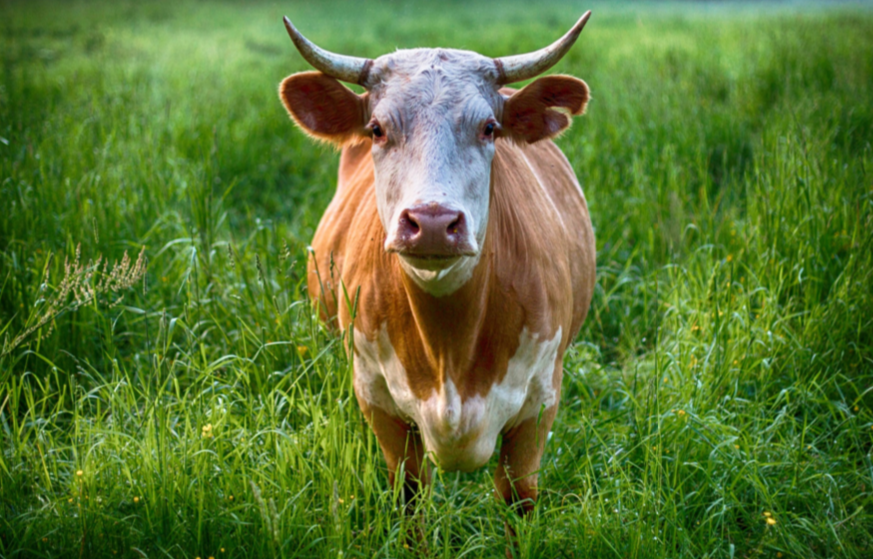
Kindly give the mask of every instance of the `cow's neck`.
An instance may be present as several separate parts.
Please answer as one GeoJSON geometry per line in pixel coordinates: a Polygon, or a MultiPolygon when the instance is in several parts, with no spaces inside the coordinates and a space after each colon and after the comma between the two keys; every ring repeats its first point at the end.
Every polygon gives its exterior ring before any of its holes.
{"type": "Polygon", "coordinates": [[[488,285],[492,273],[490,258],[477,259],[466,273],[468,278],[449,294],[438,296],[423,289],[415,276],[405,272],[401,273],[410,309],[428,361],[435,371],[439,371],[441,376],[447,372],[465,370],[474,358],[475,347],[486,313],[484,312],[489,294],[488,285]]]}

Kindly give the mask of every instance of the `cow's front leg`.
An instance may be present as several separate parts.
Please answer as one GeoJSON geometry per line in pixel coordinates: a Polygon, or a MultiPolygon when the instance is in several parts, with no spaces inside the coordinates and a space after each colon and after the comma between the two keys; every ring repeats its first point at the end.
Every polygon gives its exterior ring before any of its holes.
{"type": "Polygon", "coordinates": [[[500,459],[495,475],[497,497],[505,502],[517,512],[520,516],[524,516],[532,510],[537,498],[537,473],[539,469],[546,439],[557,412],[557,403],[536,417],[529,418],[508,431],[503,436],[500,454],[500,459]]]}
{"type": "MultiPolygon", "coordinates": [[[[500,460],[495,474],[496,496],[512,508],[520,516],[524,517],[533,510],[537,497],[537,478],[546,439],[557,413],[557,403],[538,416],[526,420],[504,433],[500,453],[500,460]]],[[[516,534],[508,521],[506,527],[508,542],[506,553],[507,558],[512,558],[517,548],[516,534]]]]}
{"type": "Polygon", "coordinates": [[[412,514],[419,497],[430,480],[430,473],[424,450],[424,446],[419,433],[407,423],[376,407],[370,407],[365,412],[369,423],[374,432],[382,450],[387,463],[390,484],[394,487],[397,475],[402,471],[403,479],[403,495],[406,514],[412,514]]]}

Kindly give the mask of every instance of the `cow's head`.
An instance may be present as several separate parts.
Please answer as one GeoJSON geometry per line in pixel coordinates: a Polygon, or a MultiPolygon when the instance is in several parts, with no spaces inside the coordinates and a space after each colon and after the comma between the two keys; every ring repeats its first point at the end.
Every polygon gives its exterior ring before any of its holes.
{"type": "Polygon", "coordinates": [[[557,63],[574,43],[591,14],[587,11],[570,31],[552,45],[532,53],[493,59],[468,51],[445,49],[400,50],[371,60],[330,53],[309,42],[285,17],[287,31],[303,57],[320,71],[298,73],[287,78],[280,84],[280,97],[291,116],[309,135],[337,145],[371,140],[378,211],[386,233],[384,250],[398,253],[405,270],[423,287],[436,295],[452,291],[467,279],[478,261],[488,222],[491,166],[497,137],[531,143],[558,135],[571,124],[569,116],[583,113],[590,94],[584,81],[568,76],[546,76],[507,96],[499,90],[502,85],[536,77],[557,63]],[[362,85],[367,91],[359,96],[337,80],[362,85]]]}

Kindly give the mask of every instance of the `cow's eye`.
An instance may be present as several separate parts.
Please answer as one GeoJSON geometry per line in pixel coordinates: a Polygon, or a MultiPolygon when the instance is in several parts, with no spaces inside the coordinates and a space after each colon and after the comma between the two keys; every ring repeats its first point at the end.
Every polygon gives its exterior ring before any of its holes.
{"type": "Polygon", "coordinates": [[[488,122],[490,123],[487,123],[483,130],[483,134],[487,137],[493,136],[492,135],[495,129],[495,124],[492,122],[488,122]]]}
{"type": "Polygon", "coordinates": [[[385,131],[377,121],[373,118],[367,126],[371,133],[374,144],[379,145],[384,145],[387,141],[387,136],[385,131]]]}

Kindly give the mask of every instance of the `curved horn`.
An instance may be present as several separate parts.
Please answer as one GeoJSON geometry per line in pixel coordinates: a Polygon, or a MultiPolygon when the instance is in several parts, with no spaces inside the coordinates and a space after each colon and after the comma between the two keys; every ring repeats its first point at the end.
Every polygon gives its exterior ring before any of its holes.
{"type": "Polygon", "coordinates": [[[313,67],[327,75],[346,82],[364,85],[373,62],[371,59],[367,59],[332,53],[317,46],[302,35],[293,25],[287,16],[283,18],[286,29],[291,39],[300,53],[313,67]]]}
{"type": "Polygon", "coordinates": [[[550,45],[537,51],[525,54],[496,58],[494,60],[498,70],[498,84],[501,85],[525,80],[536,76],[546,71],[558,62],[569,50],[573,45],[587,22],[591,14],[590,10],[585,12],[572,28],[562,37],[550,45]]]}

